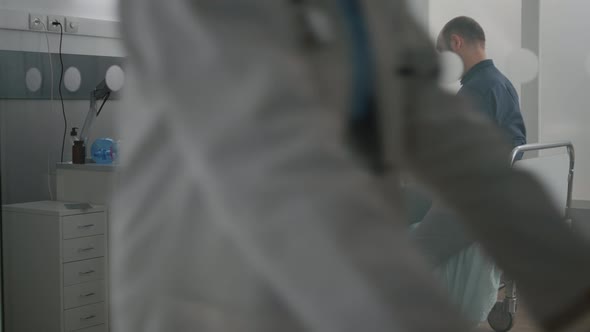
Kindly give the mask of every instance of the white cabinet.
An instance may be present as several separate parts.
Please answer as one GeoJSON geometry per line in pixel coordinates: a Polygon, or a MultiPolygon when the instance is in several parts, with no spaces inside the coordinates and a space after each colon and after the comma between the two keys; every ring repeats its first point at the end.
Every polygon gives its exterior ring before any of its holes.
{"type": "Polygon", "coordinates": [[[72,201],[108,205],[110,201],[114,188],[118,181],[117,165],[81,164],[82,165],[67,163],[59,163],[57,166],[56,188],[57,194],[57,200],[66,201],[72,201]]]}
{"type": "Polygon", "coordinates": [[[98,206],[85,210],[67,209],[62,202],[45,201],[3,206],[3,240],[4,300],[6,330],[10,332],[59,332],[82,331],[103,332],[108,331],[108,241],[107,212],[104,207],[98,206]]]}

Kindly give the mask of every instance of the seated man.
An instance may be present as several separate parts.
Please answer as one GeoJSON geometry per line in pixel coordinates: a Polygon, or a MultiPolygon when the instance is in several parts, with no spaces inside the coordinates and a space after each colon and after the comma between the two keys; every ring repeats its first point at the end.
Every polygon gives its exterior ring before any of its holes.
{"type": "MultiPolygon", "coordinates": [[[[497,288],[500,282],[500,271],[480,251],[478,246],[466,232],[454,213],[437,202],[433,203],[426,195],[415,190],[406,190],[410,214],[410,219],[413,223],[412,236],[435,266],[451,296],[460,307],[467,318],[474,322],[484,321],[496,301],[497,288]]],[[[526,144],[526,130],[520,108],[516,90],[509,80],[496,68],[492,60],[486,58],[486,38],[483,28],[472,18],[461,16],[449,21],[439,34],[436,47],[439,52],[450,51],[458,55],[463,62],[464,70],[461,80],[462,87],[458,94],[471,101],[475,111],[482,112],[501,129],[513,147],[526,144]]]]}

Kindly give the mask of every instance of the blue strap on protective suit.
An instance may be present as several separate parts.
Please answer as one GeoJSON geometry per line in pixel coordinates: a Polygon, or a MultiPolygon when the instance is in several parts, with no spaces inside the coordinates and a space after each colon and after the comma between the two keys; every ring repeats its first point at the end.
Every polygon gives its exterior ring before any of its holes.
{"type": "Polygon", "coordinates": [[[374,95],[374,67],[372,49],[363,11],[358,0],[338,0],[347,23],[352,46],[353,83],[351,107],[351,116],[353,120],[365,117],[369,112],[374,111],[371,107],[371,100],[374,95]]]}

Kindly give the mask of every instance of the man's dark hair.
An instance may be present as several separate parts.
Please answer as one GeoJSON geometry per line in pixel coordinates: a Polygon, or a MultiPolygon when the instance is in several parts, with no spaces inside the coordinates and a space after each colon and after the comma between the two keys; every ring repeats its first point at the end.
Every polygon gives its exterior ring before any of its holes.
{"type": "Polygon", "coordinates": [[[450,48],[451,35],[455,34],[460,36],[469,42],[481,42],[484,46],[486,39],[485,34],[483,29],[479,23],[473,19],[469,17],[464,16],[460,16],[453,19],[446,24],[442,30],[442,35],[446,44],[446,46],[450,48]]]}

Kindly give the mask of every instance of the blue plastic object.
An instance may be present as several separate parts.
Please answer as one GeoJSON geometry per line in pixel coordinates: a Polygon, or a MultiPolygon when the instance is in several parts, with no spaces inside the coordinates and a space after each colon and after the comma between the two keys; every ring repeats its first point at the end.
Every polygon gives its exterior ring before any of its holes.
{"type": "Polygon", "coordinates": [[[357,120],[360,118],[367,117],[367,113],[375,110],[370,108],[370,102],[375,89],[374,82],[375,78],[373,58],[372,47],[366,21],[364,19],[361,6],[359,0],[340,0],[339,4],[345,16],[351,38],[352,48],[352,63],[353,77],[352,81],[354,86],[352,92],[352,119],[357,120]]]}
{"type": "Polygon", "coordinates": [[[117,143],[113,140],[109,138],[99,138],[92,144],[91,151],[91,155],[93,160],[98,164],[111,164],[118,159],[118,148],[117,143]]]}

